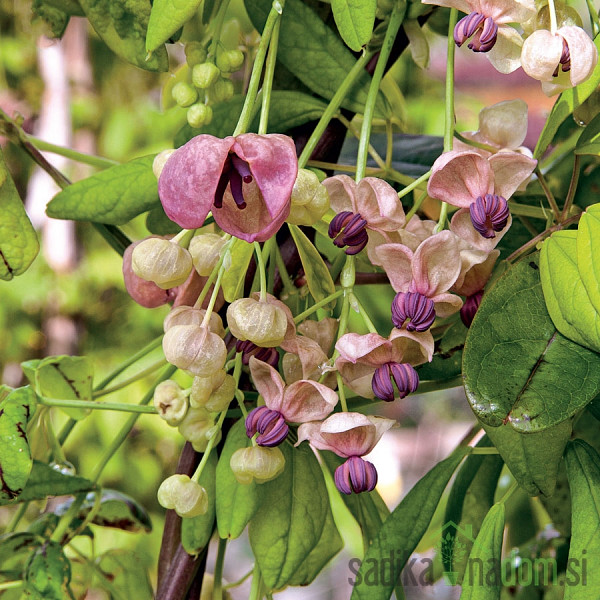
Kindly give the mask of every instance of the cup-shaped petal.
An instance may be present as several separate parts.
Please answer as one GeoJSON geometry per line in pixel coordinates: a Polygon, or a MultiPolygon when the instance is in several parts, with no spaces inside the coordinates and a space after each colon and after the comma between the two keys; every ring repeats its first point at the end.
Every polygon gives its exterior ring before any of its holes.
{"type": "Polygon", "coordinates": [[[332,390],[328,387],[315,381],[305,380],[301,380],[291,384],[285,389],[281,412],[288,422],[301,423],[323,419],[328,416],[332,412],[338,401],[337,393],[332,390]]]}

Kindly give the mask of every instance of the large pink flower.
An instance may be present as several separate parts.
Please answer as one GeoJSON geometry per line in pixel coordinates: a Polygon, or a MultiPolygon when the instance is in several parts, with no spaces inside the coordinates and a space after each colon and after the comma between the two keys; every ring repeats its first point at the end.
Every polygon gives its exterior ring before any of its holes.
{"type": "Polygon", "coordinates": [[[203,134],[195,137],[172,154],[165,165],[159,179],[159,195],[166,214],[183,228],[192,229],[202,226],[208,213],[212,211],[215,221],[224,231],[249,242],[267,240],[277,232],[289,214],[291,193],[296,179],[298,167],[293,139],[280,134],[260,135],[249,133],[222,139],[203,134]]]}

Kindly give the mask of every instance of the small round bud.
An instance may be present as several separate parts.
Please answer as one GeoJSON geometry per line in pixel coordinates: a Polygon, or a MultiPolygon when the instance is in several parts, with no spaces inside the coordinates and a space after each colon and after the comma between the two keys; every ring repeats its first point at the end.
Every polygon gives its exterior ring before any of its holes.
{"type": "Polygon", "coordinates": [[[179,385],[174,380],[167,380],[158,384],[154,393],[153,403],[158,412],[159,416],[166,421],[168,425],[173,426],[179,425],[186,415],[188,408],[188,399],[179,385]]]}
{"type": "Polygon", "coordinates": [[[205,405],[206,409],[212,412],[220,412],[226,409],[234,398],[236,389],[235,379],[230,375],[226,375],[222,384],[214,390],[209,399],[205,405]]]}
{"type": "Polygon", "coordinates": [[[210,432],[214,425],[214,420],[209,412],[205,408],[190,408],[182,422],[180,424],[178,429],[180,433],[186,440],[190,442],[196,451],[202,452],[205,450],[210,438],[210,432]]]}
{"type": "Polygon", "coordinates": [[[153,171],[157,179],[159,178],[163,168],[167,161],[170,157],[175,151],[175,149],[168,149],[158,153],[153,162],[153,171]]]}
{"type": "Polygon", "coordinates": [[[194,408],[205,407],[210,398],[211,394],[224,382],[227,373],[223,370],[219,370],[213,375],[206,377],[194,377],[190,394],[190,405],[194,408]]]}
{"type": "Polygon", "coordinates": [[[186,82],[179,82],[172,88],[172,97],[179,106],[183,107],[187,107],[193,104],[198,98],[198,94],[195,88],[186,82]]]}
{"type": "Polygon", "coordinates": [[[205,489],[196,482],[191,480],[188,475],[176,474],[163,481],[157,493],[157,497],[160,504],[165,508],[170,509],[174,509],[179,516],[184,517],[195,517],[206,513],[208,509],[208,496],[205,489]]]}
{"type": "Polygon", "coordinates": [[[244,61],[244,54],[239,50],[236,49],[218,53],[216,63],[219,69],[223,72],[235,72],[241,67],[244,61]]]}
{"type": "Polygon", "coordinates": [[[297,178],[292,191],[290,214],[286,220],[289,223],[310,226],[319,221],[329,208],[329,197],[327,189],[320,183],[316,174],[308,169],[299,169],[297,178]]]}
{"type": "Polygon", "coordinates": [[[192,81],[195,87],[202,89],[210,88],[217,80],[220,76],[220,69],[215,64],[208,62],[203,62],[205,63],[194,65],[192,72],[192,81]]]}
{"type": "Polygon", "coordinates": [[[226,361],[227,349],[222,339],[205,327],[189,325],[176,325],[168,329],[163,338],[163,351],[168,362],[197,376],[208,377],[218,370],[222,369],[226,361]]]}
{"type": "Polygon", "coordinates": [[[143,279],[153,282],[162,289],[167,289],[175,287],[184,283],[188,277],[193,267],[191,256],[188,251],[177,244],[161,238],[148,238],[141,242],[133,249],[132,258],[132,268],[134,273],[143,279]]]}
{"type": "Polygon", "coordinates": [[[251,446],[247,448],[241,448],[235,451],[231,457],[230,462],[230,466],[238,482],[242,484],[249,484],[254,480],[258,483],[262,483],[276,478],[282,473],[285,467],[285,458],[279,448],[275,447],[251,446]]]}
{"type": "Polygon", "coordinates": [[[196,235],[190,242],[188,249],[192,257],[193,264],[200,276],[210,276],[211,272],[218,262],[220,257],[220,253],[226,242],[220,235],[212,233],[207,233],[196,235]]]}
{"type": "Polygon", "coordinates": [[[231,66],[227,52],[218,52],[216,59],[216,65],[222,73],[228,73],[232,71],[231,66]]]}
{"type": "Polygon", "coordinates": [[[200,42],[190,42],[185,45],[185,52],[187,64],[191,67],[193,67],[198,64],[206,62],[207,53],[203,46],[200,42]]]}
{"type": "Polygon", "coordinates": [[[242,298],[233,302],[227,309],[227,321],[232,334],[241,341],[249,340],[258,346],[265,347],[273,347],[278,346],[283,342],[287,329],[287,318],[285,312],[280,308],[272,304],[261,302],[252,298],[242,298]]]}
{"type": "Polygon", "coordinates": [[[163,508],[170,509],[174,509],[177,495],[182,486],[190,480],[189,476],[181,474],[176,474],[169,477],[162,482],[157,492],[157,498],[159,503],[163,508]]]}
{"type": "MultiPolygon", "coordinates": [[[[178,325],[190,325],[201,326],[206,314],[206,309],[197,309],[190,306],[180,305],[172,309],[166,317],[163,323],[163,327],[165,332],[172,327],[178,325]]],[[[222,338],[225,338],[225,330],[223,326],[222,320],[219,314],[213,311],[210,316],[208,327],[211,332],[222,338]]]]}
{"type": "Polygon", "coordinates": [[[229,79],[224,78],[220,78],[214,85],[211,91],[211,98],[214,103],[224,102],[232,98],[234,94],[234,86],[233,82],[229,79]]]}
{"type": "Polygon", "coordinates": [[[206,105],[202,103],[196,103],[189,107],[186,115],[188,123],[191,127],[196,128],[202,127],[204,125],[209,123],[212,118],[212,110],[206,105]]]}

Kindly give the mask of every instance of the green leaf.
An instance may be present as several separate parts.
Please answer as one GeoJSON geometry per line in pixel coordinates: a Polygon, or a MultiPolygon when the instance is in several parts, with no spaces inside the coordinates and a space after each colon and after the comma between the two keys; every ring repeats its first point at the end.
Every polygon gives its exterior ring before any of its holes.
{"type": "Polygon", "coordinates": [[[415,485],[386,520],[366,553],[360,569],[356,576],[351,600],[380,600],[389,598],[404,566],[428,527],[446,486],[456,468],[470,449],[466,447],[460,447],[447,458],[436,465],[415,485]],[[373,564],[382,565],[382,559],[394,556],[397,560],[392,560],[390,576],[382,577],[378,586],[373,586],[366,576],[366,572],[373,568],[373,564]]]}
{"type": "Polygon", "coordinates": [[[96,32],[113,52],[128,62],[142,69],[153,71],[167,71],[169,64],[167,52],[164,46],[158,49],[147,59],[146,45],[145,41],[151,9],[151,0],[130,0],[126,2],[122,0],[79,0],[82,9],[96,32]]]}
{"type": "Polygon", "coordinates": [[[526,492],[533,496],[543,494],[549,497],[554,492],[560,463],[565,446],[570,437],[572,429],[572,421],[568,419],[559,424],[535,433],[525,433],[515,430],[506,424],[498,427],[491,427],[484,424],[485,430],[517,481],[526,492]]]}
{"type": "Polygon", "coordinates": [[[599,256],[600,246],[598,237],[600,230],[600,204],[594,204],[587,209],[580,219],[577,235],[577,267],[588,297],[596,312],[600,312],[600,263],[599,256]]]}
{"type": "Polygon", "coordinates": [[[0,467],[0,505],[9,503],[21,495],[24,487],[29,477],[33,463],[26,432],[27,424],[34,412],[36,403],[34,391],[28,386],[13,390],[0,404],[0,467]]]}
{"type": "Polygon", "coordinates": [[[216,469],[216,514],[219,537],[224,538],[235,539],[241,535],[250,520],[259,508],[261,486],[254,481],[246,485],[240,484],[235,477],[230,466],[231,457],[237,449],[249,447],[251,442],[246,433],[244,421],[240,419],[234,424],[229,432],[216,469]]]}
{"type": "Polygon", "coordinates": [[[194,517],[182,519],[181,534],[181,541],[184,548],[188,554],[195,555],[202,551],[208,544],[214,528],[215,514],[215,498],[216,494],[215,489],[216,468],[218,459],[216,451],[212,451],[199,478],[199,484],[206,490],[208,497],[208,509],[205,514],[194,517]]]}
{"type": "Polygon", "coordinates": [[[335,21],[341,36],[344,41],[353,51],[358,52],[370,40],[373,29],[377,4],[375,0],[332,0],[331,4],[335,21]]]}
{"type": "Polygon", "coordinates": [[[39,244],[37,236],[26,213],[14,183],[5,164],[1,148],[0,151],[0,280],[11,280],[14,276],[19,275],[26,271],[35,258],[39,250],[39,244]]]}
{"type": "Polygon", "coordinates": [[[300,567],[288,582],[289,586],[305,586],[311,584],[325,566],[343,547],[343,541],[339,533],[334,520],[331,508],[329,507],[319,540],[317,544],[302,563],[300,567]]]}
{"type": "Polygon", "coordinates": [[[163,235],[176,234],[181,231],[181,227],[169,219],[166,215],[161,204],[148,212],[146,219],[146,227],[150,233],[163,236],[163,235]]]}
{"type": "Polygon", "coordinates": [[[55,196],[49,203],[46,210],[48,216],[55,218],[97,222],[106,224],[123,225],[139,214],[159,206],[157,179],[152,170],[152,165],[155,155],[149,155],[104,170],[69,186],[55,196]]]}
{"type": "Polygon", "coordinates": [[[557,479],[555,489],[551,496],[541,495],[540,499],[550,518],[553,526],[564,538],[571,538],[571,517],[572,505],[567,473],[565,465],[565,461],[560,461],[557,479]]]}
{"type": "MultiPolygon", "coordinates": [[[[144,532],[148,533],[152,531],[152,523],[146,510],[134,499],[129,496],[118,491],[104,488],[101,492],[92,492],[87,495],[77,516],[79,520],[84,520],[96,504],[96,495],[100,493],[101,497],[99,510],[93,515],[91,522],[100,526],[119,529],[131,532],[144,532]]],[[[65,514],[74,500],[70,499],[56,507],[53,512],[58,515],[65,514]]]]}
{"type": "MultiPolygon", "coordinates": [[[[596,90],[600,82],[600,62],[596,66],[590,78],[576,87],[564,91],[554,105],[537,142],[533,157],[539,159],[544,153],[550,144],[563,121],[596,90]]],[[[600,49],[600,37],[597,36],[594,42],[597,49],[600,49]]]]}
{"type": "MultiPolygon", "coordinates": [[[[118,549],[109,551],[101,556],[97,564],[101,572],[105,574],[106,581],[112,585],[104,587],[112,598],[112,590],[115,589],[121,592],[120,599],[152,600],[154,596],[151,584],[146,567],[140,556],[130,550],[118,549]]],[[[103,588],[103,578],[99,578],[95,581],[103,588]]]]}
{"type": "MultiPolygon", "coordinates": [[[[22,502],[34,500],[43,500],[50,496],[74,495],[83,492],[87,492],[94,489],[94,484],[85,478],[64,474],[48,465],[34,459],[30,475],[27,484],[22,492],[18,497],[17,502],[22,502]]],[[[0,499],[0,506],[10,503],[0,499]]]]}
{"type": "Polygon", "coordinates": [[[500,600],[502,588],[501,571],[502,546],[505,518],[504,503],[498,503],[491,508],[485,518],[468,559],[469,567],[462,584],[462,593],[459,600],[500,600]]]}
{"type": "MultiPolygon", "coordinates": [[[[593,307],[578,270],[577,251],[577,231],[558,231],[543,243],[540,255],[540,274],[546,306],[554,324],[560,333],[581,345],[598,352],[600,351],[600,316],[593,307]]],[[[592,271],[592,265],[586,265],[587,270],[592,271]]]]}
{"type": "Polygon", "coordinates": [[[194,16],[203,0],[154,0],[147,28],[146,43],[146,50],[151,53],[164,43],[182,26],[194,16]]]}
{"type": "Polygon", "coordinates": [[[10,571],[18,571],[20,577],[26,561],[34,550],[39,547],[45,542],[44,538],[34,533],[26,532],[13,532],[0,536],[0,570],[4,575],[10,571]]]}
{"type": "Polygon", "coordinates": [[[25,569],[24,578],[27,591],[31,593],[34,598],[41,597],[48,600],[63,600],[66,596],[63,587],[71,581],[71,567],[70,562],[65,555],[60,544],[48,539],[42,546],[34,550],[25,569]]]}
{"type": "MultiPolygon", "coordinates": [[[[93,381],[93,366],[89,357],[63,356],[48,357],[44,359],[27,361],[21,364],[24,373],[38,394],[49,398],[93,401],[92,385],[93,381]]],[[[90,409],[68,408],[60,408],[71,417],[78,420],[83,418],[90,413],[90,409]]]]}
{"type": "Polygon", "coordinates": [[[440,381],[451,379],[460,375],[462,371],[462,357],[465,340],[468,330],[459,319],[456,322],[449,326],[440,339],[436,341],[435,353],[431,362],[423,365],[418,368],[419,377],[421,381],[431,380],[440,381]]]}
{"type": "Polygon", "coordinates": [[[575,153],[581,155],[587,154],[596,155],[600,154],[600,114],[598,114],[589,122],[579,137],[576,144],[575,153]]]}
{"type": "Polygon", "coordinates": [[[266,585],[271,589],[280,589],[290,581],[318,543],[326,520],[329,507],[328,495],[322,472],[314,454],[306,444],[293,449],[287,443],[280,446],[286,460],[285,470],[279,477],[263,484],[262,495],[269,501],[264,502],[250,522],[249,531],[250,543],[266,585]]]}
{"type": "Polygon", "coordinates": [[[63,35],[70,19],[70,15],[63,10],[43,0],[34,0],[31,7],[34,19],[34,20],[41,19],[44,21],[50,31],[51,37],[56,38],[61,38],[63,35]]]}
{"type": "Polygon", "coordinates": [[[546,309],[539,273],[538,254],[528,257],[507,271],[485,295],[467,336],[463,356],[463,374],[467,396],[474,412],[483,423],[491,427],[497,427],[504,423],[521,432],[537,432],[556,425],[572,416],[596,396],[600,387],[600,356],[567,339],[557,331],[546,309]]]}
{"type": "MultiPolygon", "coordinates": [[[[289,223],[289,229],[292,236],[297,247],[305,274],[309,291],[317,303],[335,292],[335,286],[328,269],[323,259],[316,248],[298,226],[289,223]]],[[[335,300],[328,305],[332,309],[335,305],[335,300]]]]}
{"type": "Polygon", "coordinates": [[[226,269],[222,278],[221,284],[225,300],[230,303],[243,296],[243,292],[245,277],[254,249],[252,244],[238,238],[237,237],[229,248],[231,264],[226,269]]]}
{"type": "Polygon", "coordinates": [[[268,132],[276,133],[285,131],[321,117],[327,105],[319,99],[304,93],[297,91],[275,90],[271,94],[271,104],[269,113],[268,132]]]}
{"type": "Polygon", "coordinates": [[[568,584],[565,588],[564,600],[580,600],[598,597],[600,593],[600,538],[597,533],[600,528],[600,492],[597,485],[600,480],[600,456],[592,447],[582,440],[574,440],[568,445],[565,457],[572,502],[572,532],[567,569],[568,584]],[[585,575],[586,581],[581,580],[585,575]]]}
{"type": "MultiPolygon", "coordinates": [[[[356,62],[355,58],[338,37],[319,17],[316,12],[300,0],[286,0],[285,7],[282,16],[277,59],[307,87],[327,100],[331,100],[346,76],[356,62]]],[[[362,112],[366,100],[370,79],[369,75],[365,72],[342,103],[342,107],[357,112],[362,112]]],[[[262,31],[272,4],[272,0],[246,0],[245,5],[249,16],[258,31],[262,31]]],[[[377,104],[376,116],[382,116],[385,111],[385,104],[380,94],[377,104]]]]}

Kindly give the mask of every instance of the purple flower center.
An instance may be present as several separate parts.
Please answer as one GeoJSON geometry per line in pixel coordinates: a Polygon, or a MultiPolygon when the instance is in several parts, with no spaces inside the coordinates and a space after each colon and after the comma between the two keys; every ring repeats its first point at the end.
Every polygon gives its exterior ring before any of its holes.
{"type": "Polygon", "coordinates": [[[332,220],[329,226],[328,234],[336,246],[340,248],[347,246],[345,253],[349,255],[357,254],[365,247],[368,241],[368,235],[366,229],[367,221],[358,213],[353,213],[349,211],[343,211],[335,216],[332,220]]]}
{"type": "Polygon", "coordinates": [[[425,296],[417,292],[410,292],[406,293],[400,292],[396,294],[391,306],[392,321],[395,327],[400,328],[404,325],[407,320],[406,327],[406,331],[416,331],[421,332],[425,331],[431,326],[434,321],[436,316],[434,308],[434,302],[425,296]]]}
{"type": "Polygon", "coordinates": [[[466,298],[464,303],[460,310],[460,316],[463,323],[466,327],[470,327],[473,319],[480,305],[483,294],[483,289],[466,298]]]}
{"type": "Polygon", "coordinates": [[[243,209],[247,207],[243,194],[243,183],[250,184],[253,179],[249,164],[234,153],[230,152],[227,158],[220,176],[215,193],[214,199],[214,203],[215,208],[222,208],[224,194],[228,185],[230,185],[231,193],[236,204],[239,209],[243,209]]]}
{"type": "Polygon", "coordinates": [[[467,39],[472,38],[467,47],[475,52],[487,52],[492,49],[496,42],[497,38],[498,26],[491,17],[485,17],[482,13],[473,12],[460,20],[455,27],[454,32],[454,41],[459,48],[467,39]]]}
{"type": "Polygon", "coordinates": [[[275,347],[265,348],[256,346],[255,344],[248,340],[244,341],[238,340],[236,343],[236,352],[242,352],[242,363],[247,366],[251,357],[253,356],[257,359],[262,361],[270,365],[275,368],[277,368],[279,363],[279,355],[275,347]]]}
{"type": "Polygon", "coordinates": [[[352,493],[360,493],[366,491],[371,491],[375,488],[377,481],[377,472],[374,465],[358,456],[350,456],[343,464],[336,468],[334,475],[335,484],[339,491],[348,495],[352,493]]]}
{"type": "Polygon", "coordinates": [[[495,238],[495,232],[499,232],[506,226],[510,214],[507,202],[502,196],[487,194],[484,196],[479,196],[470,206],[470,214],[472,223],[475,229],[485,238],[495,238]]]}
{"type": "Polygon", "coordinates": [[[372,389],[376,397],[384,401],[390,402],[395,399],[395,395],[394,382],[398,391],[398,396],[400,399],[417,390],[419,383],[419,377],[413,366],[407,363],[397,363],[389,362],[376,369],[372,379],[372,389]]]}
{"type": "Polygon", "coordinates": [[[563,37],[563,46],[561,56],[558,64],[553,74],[554,77],[558,77],[559,71],[561,67],[563,72],[567,72],[571,69],[570,52],[568,45],[565,39],[563,37]]]}
{"type": "Polygon", "coordinates": [[[257,444],[261,446],[272,447],[276,446],[283,442],[288,435],[289,429],[282,414],[278,411],[272,410],[264,406],[260,406],[251,411],[248,415],[245,422],[247,436],[250,438],[259,433],[256,439],[257,444]]]}

